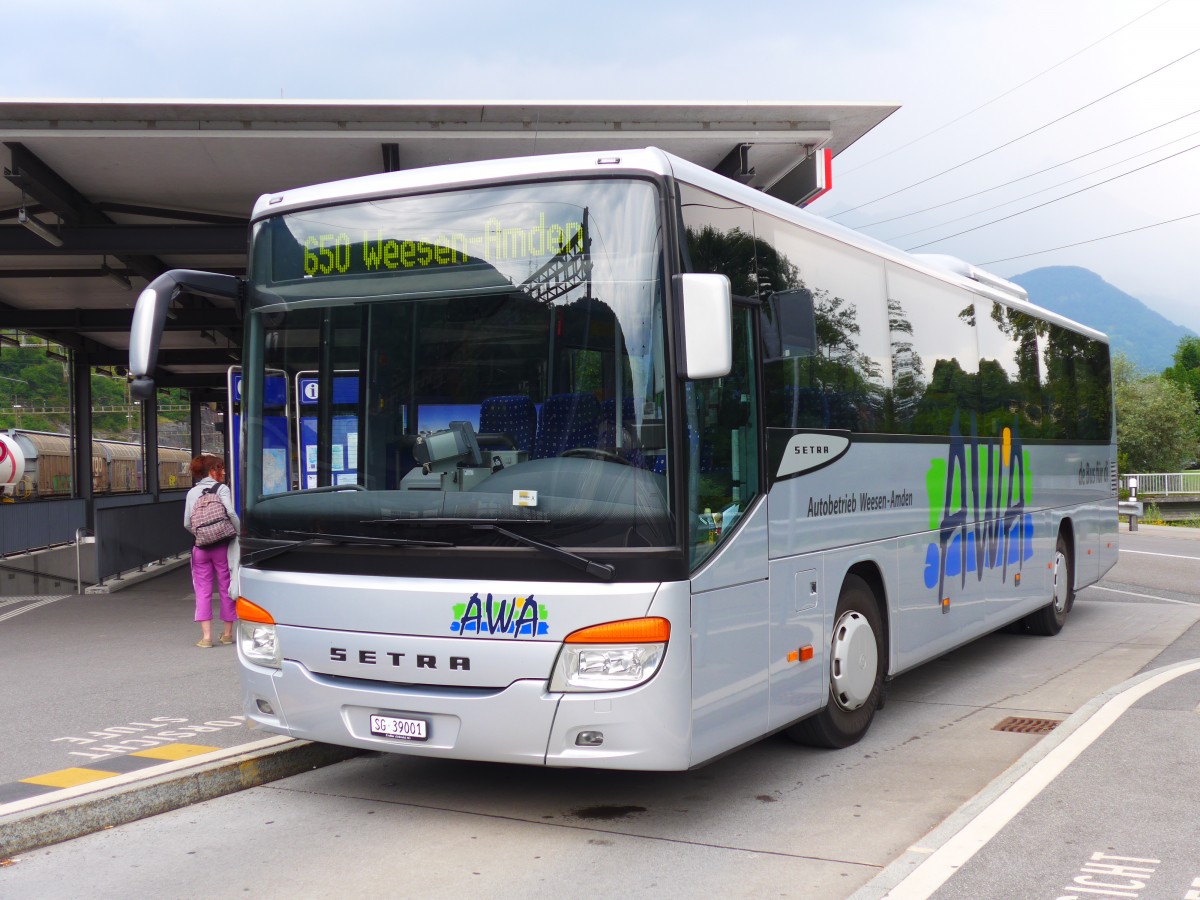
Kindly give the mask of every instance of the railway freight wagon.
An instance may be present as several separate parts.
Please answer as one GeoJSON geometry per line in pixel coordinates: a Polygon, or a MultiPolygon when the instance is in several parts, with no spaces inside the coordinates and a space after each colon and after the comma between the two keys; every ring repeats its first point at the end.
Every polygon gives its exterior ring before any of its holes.
{"type": "MultiPolygon", "coordinates": [[[[23,430],[13,430],[7,433],[16,443],[24,455],[24,474],[11,493],[18,500],[50,499],[73,496],[72,441],[70,435],[23,430]]],[[[138,492],[145,489],[141,448],[138,444],[97,438],[92,442],[91,465],[93,494],[105,494],[138,492]]],[[[183,448],[159,447],[158,474],[160,489],[188,489],[192,482],[189,468],[190,452],[183,448]]]]}

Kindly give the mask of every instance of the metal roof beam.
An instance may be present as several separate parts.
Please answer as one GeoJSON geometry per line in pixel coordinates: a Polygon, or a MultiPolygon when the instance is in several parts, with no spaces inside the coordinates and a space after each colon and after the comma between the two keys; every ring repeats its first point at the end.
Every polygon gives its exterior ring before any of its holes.
{"type": "MultiPolygon", "coordinates": [[[[20,142],[4,142],[10,153],[13,169],[5,171],[5,178],[71,226],[82,225],[96,226],[111,225],[112,219],[20,142]]],[[[121,255],[116,251],[107,251],[118,258],[126,267],[147,280],[151,280],[168,268],[161,261],[140,253],[121,255]]]]}
{"type": "Polygon", "coordinates": [[[175,373],[159,369],[155,376],[155,387],[160,388],[182,388],[205,389],[215,392],[208,398],[215,400],[224,400],[227,390],[227,378],[225,373],[175,373]]]}
{"type": "MultiPolygon", "coordinates": [[[[8,269],[0,268],[0,280],[10,279],[81,278],[92,278],[111,277],[101,266],[90,268],[49,268],[27,269],[8,269]]],[[[205,271],[220,274],[234,275],[240,277],[245,275],[245,268],[213,267],[206,267],[205,271]]],[[[128,271],[122,274],[132,274],[128,271]]]]}
{"type": "MultiPolygon", "coordinates": [[[[131,328],[133,310],[120,308],[108,309],[13,309],[4,311],[4,327],[28,331],[69,329],[73,331],[94,332],[126,332],[131,328]]],[[[240,328],[237,312],[231,308],[181,308],[165,321],[165,331],[190,331],[240,328]]]]}
{"type": "Polygon", "coordinates": [[[113,212],[123,214],[216,225],[228,225],[249,228],[249,218],[157,207],[109,202],[98,202],[96,207],[105,212],[113,212]]]}
{"type": "Polygon", "coordinates": [[[713,172],[738,181],[744,184],[748,184],[755,178],[756,172],[749,164],[749,151],[752,145],[748,143],[739,143],[714,167],[713,172]]]}
{"type": "MultiPolygon", "coordinates": [[[[57,328],[27,328],[7,324],[15,321],[25,310],[18,309],[8,304],[0,303],[0,322],[4,323],[5,328],[13,328],[57,344],[67,349],[87,353],[90,360],[93,356],[110,354],[116,351],[111,348],[72,330],[62,330],[64,323],[61,314],[56,322],[57,328]]],[[[107,363],[89,363],[95,365],[126,364],[128,355],[127,351],[122,351],[123,355],[121,359],[107,363]]]]}
{"type": "Polygon", "coordinates": [[[6,142],[5,146],[11,151],[12,170],[5,169],[5,178],[67,223],[72,224],[106,222],[107,218],[94,207],[84,196],[22,144],[18,142],[6,142]]]}
{"type": "MultiPolygon", "coordinates": [[[[188,225],[103,225],[99,226],[65,226],[57,232],[62,240],[62,247],[55,247],[20,226],[0,227],[0,255],[50,256],[107,255],[122,258],[178,254],[195,255],[244,255],[247,251],[247,230],[239,226],[188,225]]],[[[126,258],[126,265],[136,269],[131,260],[126,258]]]]}
{"type": "MultiPolygon", "coordinates": [[[[158,368],[174,366],[227,366],[239,363],[241,356],[240,347],[223,347],[202,348],[159,348],[158,368]]],[[[129,361],[129,350],[105,347],[90,353],[89,357],[93,365],[106,366],[117,365],[126,366],[129,361]]]]}

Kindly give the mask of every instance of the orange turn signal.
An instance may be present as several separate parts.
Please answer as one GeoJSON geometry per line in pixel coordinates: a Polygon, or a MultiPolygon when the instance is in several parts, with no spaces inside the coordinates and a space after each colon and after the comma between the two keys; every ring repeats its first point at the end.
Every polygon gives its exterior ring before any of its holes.
{"type": "Polygon", "coordinates": [[[238,618],[243,621],[274,625],[275,621],[269,612],[243,597],[238,596],[236,603],[236,613],[238,618]]]}
{"type": "Polygon", "coordinates": [[[670,634],[670,623],[667,619],[659,617],[647,617],[616,621],[583,628],[568,635],[564,643],[585,644],[662,643],[668,641],[670,634]]]}
{"type": "Polygon", "coordinates": [[[806,645],[788,653],[787,660],[789,663],[800,662],[806,662],[812,660],[814,655],[814,650],[812,645],[806,645]]]}

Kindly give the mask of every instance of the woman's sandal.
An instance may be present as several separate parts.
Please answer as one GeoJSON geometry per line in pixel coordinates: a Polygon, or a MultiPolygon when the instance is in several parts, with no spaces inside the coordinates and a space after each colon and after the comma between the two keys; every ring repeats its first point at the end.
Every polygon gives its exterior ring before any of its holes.
{"type": "Polygon", "coordinates": [[[223,645],[229,645],[233,643],[234,639],[232,635],[227,636],[223,635],[219,637],[219,642],[223,645]]]}
{"type": "Polygon", "coordinates": [[[202,648],[212,648],[214,643],[210,640],[201,639],[200,641],[196,642],[195,646],[202,648]]]}

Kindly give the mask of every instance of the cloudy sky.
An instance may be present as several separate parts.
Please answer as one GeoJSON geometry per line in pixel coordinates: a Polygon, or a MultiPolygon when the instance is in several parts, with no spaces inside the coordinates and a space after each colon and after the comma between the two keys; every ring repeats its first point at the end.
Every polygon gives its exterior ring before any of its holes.
{"type": "Polygon", "coordinates": [[[917,0],[686,2],[611,2],[438,3],[290,0],[44,0],[4,8],[5,58],[0,74],[0,98],[378,100],[868,101],[900,104],[901,110],[834,161],[834,190],[811,209],[906,249],[954,254],[1006,276],[1049,265],[1084,265],[1178,323],[1200,332],[1200,0],[917,0]]]}

